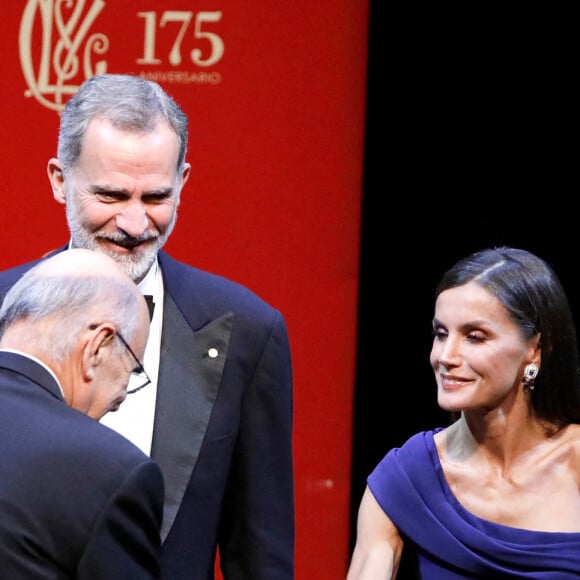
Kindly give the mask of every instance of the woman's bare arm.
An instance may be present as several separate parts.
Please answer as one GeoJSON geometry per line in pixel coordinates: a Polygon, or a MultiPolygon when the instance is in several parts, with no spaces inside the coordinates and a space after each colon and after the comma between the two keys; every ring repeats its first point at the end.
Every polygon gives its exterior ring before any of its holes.
{"type": "Polygon", "coordinates": [[[403,541],[397,529],[379,505],[367,486],[363,495],[359,508],[357,524],[357,539],[347,576],[347,580],[392,580],[396,578],[403,548],[403,541]]]}

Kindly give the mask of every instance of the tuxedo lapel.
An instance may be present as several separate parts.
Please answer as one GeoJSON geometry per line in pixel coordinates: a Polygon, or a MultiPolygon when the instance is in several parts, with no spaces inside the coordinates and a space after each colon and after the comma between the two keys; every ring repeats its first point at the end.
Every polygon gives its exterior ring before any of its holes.
{"type": "Polygon", "coordinates": [[[166,291],[164,301],[163,324],[157,398],[151,457],[162,467],[165,483],[165,504],[161,537],[164,542],[175,519],[177,512],[198,457],[221,381],[234,315],[229,313],[211,322],[194,333],[171,297],[166,291]]]}

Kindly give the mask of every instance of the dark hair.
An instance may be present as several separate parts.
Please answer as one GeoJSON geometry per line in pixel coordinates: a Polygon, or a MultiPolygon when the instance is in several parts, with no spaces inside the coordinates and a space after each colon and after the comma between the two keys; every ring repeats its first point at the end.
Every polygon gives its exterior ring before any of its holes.
{"type": "Polygon", "coordinates": [[[444,274],[435,291],[435,298],[445,290],[475,282],[496,297],[519,327],[526,338],[531,338],[540,332],[541,362],[534,390],[530,392],[532,408],[537,417],[560,426],[570,423],[580,423],[580,379],[576,330],[568,299],[559,279],[549,264],[528,251],[507,247],[497,247],[476,252],[458,262],[444,274]]]}

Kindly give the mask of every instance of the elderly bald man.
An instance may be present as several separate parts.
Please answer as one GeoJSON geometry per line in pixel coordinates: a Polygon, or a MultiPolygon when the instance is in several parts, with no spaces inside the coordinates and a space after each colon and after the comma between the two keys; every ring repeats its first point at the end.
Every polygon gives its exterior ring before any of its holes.
{"type": "Polygon", "coordinates": [[[4,578],[141,579],[159,578],[160,531],[164,488],[160,467],[129,441],[96,420],[123,403],[131,374],[137,374],[144,388],[149,380],[141,362],[149,332],[149,316],[145,300],[131,279],[105,254],[77,248],[45,259],[23,275],[4,297],[0,311],[0,407],[2,474],[0,481],[0,569],[4,578]]]}

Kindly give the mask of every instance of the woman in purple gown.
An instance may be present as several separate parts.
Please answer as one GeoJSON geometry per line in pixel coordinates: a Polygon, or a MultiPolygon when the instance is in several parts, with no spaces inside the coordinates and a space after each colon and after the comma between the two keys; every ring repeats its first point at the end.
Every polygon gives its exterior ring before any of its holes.
{"type": "Polygon", "coordinates": [[[415,551],[419,579],[456,580],[469,578],[566,580],[580,577],[580,382],[576,333],[568,300],[556,274],[544,260],[524,250],[502,247],[475,252],[446,271],[435,292],[434,337],[430,360],[437,384],[438,405],[452,414],[451,426],[415,434],[401,447],[390,451],[369,476],[359,510],[356,544],[346,580],[375,580],[396,578],[404,548],[415,551]]]}

